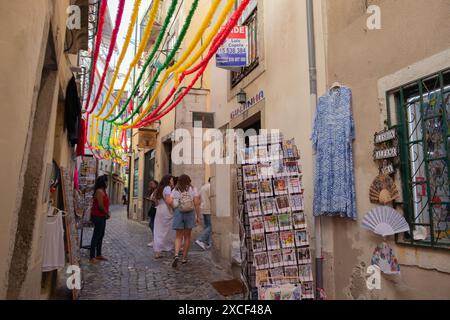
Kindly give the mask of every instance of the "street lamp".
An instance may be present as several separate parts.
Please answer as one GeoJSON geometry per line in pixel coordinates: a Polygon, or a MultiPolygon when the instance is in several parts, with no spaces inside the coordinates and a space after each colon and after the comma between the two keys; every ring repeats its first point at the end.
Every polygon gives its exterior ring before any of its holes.
{"type": "Polygon", "coordinates": [[[243,105],[247,103],[247,95],[246,93],[242,88],[239,93],[237,95],[237,100],[239,104],[243,105]]]}

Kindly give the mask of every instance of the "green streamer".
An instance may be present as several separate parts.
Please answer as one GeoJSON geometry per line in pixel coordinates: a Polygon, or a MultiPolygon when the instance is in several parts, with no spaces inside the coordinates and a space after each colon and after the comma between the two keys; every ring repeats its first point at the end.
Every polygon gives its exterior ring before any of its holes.
{"type": "Polygon", "coordinates": [[[131,94],[118,115],[111,120],[105,120],[110,123],[115,121],[120,118],[127,109],[130,102],[135,95],[139,88],[140,84],[147,69],[150,64],[158,51],[161,44],[164,38],[165,34],[175,12],[179,0],[172,0],[171,6],[169,7],[168,12],[161,30],[157,40],[155,44],[151,53],[147,59],[140,74],[133,90],[131,94]]]}
{"type": "Polygon", "coordinates": [[[114,123],[120,125],[124,125],[130,121],[139,111],[143,104],[144,104],[156,83],[159,76],[164,69],[166,69],[173,60],[183,41],[190,26],[193,17],[196,10],[198,6],[199,0],[194,0],[180,34],[174,47],[169,54],[164,64],[160,67],[158,69],[148,89],[146,94],[136,109],[124,122],[120,123],[114,123]]]}

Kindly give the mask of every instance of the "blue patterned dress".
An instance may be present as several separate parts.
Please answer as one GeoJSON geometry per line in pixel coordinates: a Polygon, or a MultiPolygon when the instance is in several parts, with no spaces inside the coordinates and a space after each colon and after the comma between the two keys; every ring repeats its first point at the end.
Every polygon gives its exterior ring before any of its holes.
{"type": "Polygon", "coordinates": [[[316,154],[315,190],[313,208],[314,216],[340,216],[344,218],[357,219],[353,163],[353,156],[352,143],[355,138],[353,117],[351,104],[352,98],[352,93],[350,88],[342,87],[330,91],[319,99],[314,125],[312,140],[316,154]]]}

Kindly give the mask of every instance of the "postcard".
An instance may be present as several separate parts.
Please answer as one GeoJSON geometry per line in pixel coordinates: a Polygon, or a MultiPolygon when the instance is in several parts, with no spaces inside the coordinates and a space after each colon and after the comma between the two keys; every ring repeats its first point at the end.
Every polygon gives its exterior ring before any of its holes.
{"type": "Polygon", "coordinates": [[[313,281],[313,277],[312,268],[311,264],[304,264],[306,265],[302,265],[298,266],[299,272],[300,281],[305,282],[313,281]]]}
{"type": "Polygon", "coordinates": [[[258,217],[250,218],[250,225],[251,229],[250,230],[252,235],[264,233],[264,220],[262,216],[260,217],[258,217]]]}
{"type": "Polygon", "coordinates": [[[304,212],[294,212],[292,215],[294,228],[297,229],[306,229],[307,226],[306,219],[304,212]]]}
{"type": "Polygon", "coordinates": [[[288,196],[278,196],[280,197],[276,197],[276,201],[278,213],[286,213],[291,211],[291,206],[290,201],[288,196]]]}
{"type": "Polygon", "coordinates": [[[295,242],[297,247],[308,246],[309,244],[308,235],[306,230],[297,231],[299,230],[295,231],[295,242]]]}
{"type": "Polygon", "coordinates": [[[287,175],[290,176],[299,176],[300,174],[300,168],[297,161],[286,161],[285,164],[285,170],[287,175]]]}
{"type": "Polygon", "coordinates": [[[288,186],[287,181],[285,178],[281,177],[276,177],[278,178],[274,178],[274,183],[273,181],[274,187],[274,191],[275,195],[287,195],[288,193],[288,186]]]}
{"type": "Polygon", "coordinates": [[[282,214],[278,215],[278,218],[279,230],[282,231],[292,230],[293,229],[292,222],[291,214],[289,213],[285,213],[287,214],[282,214]]]}
{"type": "Polygon", "coordinates": [[[269,262],[270,268],[275,268],[283,266],[283,260],[282,255],[280,250],[276,250],[274,251],[269,251],[268,254],[269,258],[269,262]]]}
{"type": "Polygon", "coordinates": [[[303,194],[293,194],[295,195],[291,195],[290,199],[293,212],[294,211],[303,211],[304,209],[304,201],[303,194]]]}
{"type": "Polygon", "coordinates": [[[291,281],[289,282],[294,283],[298,283],[300,279],[299,280],[298,267],[296,266],[288,266],[284,268],[285,277],[288,278],[290,278],[291,281]]]}
{"type": "Polygon", "coordinates": [[[268,180],[264,180],[260,181],[260,185],[259,188],[261,197],[269,197],[273,196],[272,181],[271,179],[266,179],[268,180]]]}
{"type": "Polygon", "coordinates": [[[300,157],[300,155],[296,144],[295,143],[295,139],[291,139],[283,142],[283,147],[284,157],[290,159],[299,159],[300,157]]]}
{"type": "Polygon", "coordinates": [[[311,257],[310,249],[308,248],[300,248],[298,249],[297,250],[297,256],[298,264],[307,264],[312,262],[311,257]]]}
{"type": "Polygon", "coordinates": [[[254,251],[255,252],[259,252],[266,251],[266,243],[264,234],[254,234],[256,235],[252,235],[251,240],[252,238],[252,247],[254,251]]]}
{"type": "Polygon", "coordinates": [[[281,160],[273,160],[271,163],[273,175],[275,177],[283,177],[287,174],[285,172],[284,162],[281,160]]]}
{"type": "Polygon", "coordinates": [[[259,270],[257,271],[256,272],[256,286],[259,287],[261,286],[270,284],[269,273],[269,271],[267,270],[259,270]]]}
{"type": "Polygon", "coordinates": [[[243,166],[243,171],[244,181],[253,181],[258,180],[258,173],[257,166],[255,165],[246,165],[248,166],[243,166]]]}
{"type": "Polygon", "coordinates": [[[296,252],[296,250],[292,248],[293,249],[283,249],[282,252],[283,258],[283,262],[284,266],[292,266],[297,265],[296,252]]]}
{"type": "Polygon", "coordinates": [[[279,161],[283,160],[283,151],[280,144],[273,144],[269,146],[269,159],[272,161],[279,161]]]}
{"type": "Polygon", "coordinates": [[[260,203],[258,199],[254,199],[256,200],[248,200],[246,203],[247,212],[250,217],[260,216],[262,215],[262,211],[260,205],[260,203]]]}
{"type": "Polygon", "coordinates": [[[277,232],[279,231],[278,220],[276,215],[266,215],[265,217],[264,215],[265,227],[265,231],[268,232],[277,232]]]}
{"type": "Polygon", "coordinates": [[[254,199],[258,199],[259,197],[259,186],[258,188],[259,183],[257,182],[246,182],[245,185],[245,195],[247,200],[254,199]]]}
{"type": "Polygon", "coordinates": [[[267,249],[270,250],[277,250],[281,248],[280,243],[280,238],[279,233],[275,232],[276,233],[270,233],[266,234],[267,249]]]}
{"type": "Polygon", "coordinates": [[[248,148],[245,148],[244,151],[244,156],[243,163],[246,164],[256,164],[257,162],[257,160],[256,147],[252,147],[248,148]]]}
{"type": "Polygon", "coordinates": [[[314,287],[313,282],[305,282],[301,284],[302,292],[302,299],[314,299],[314,287]]]}
{"type": "Polygon", "coordinates": [[[294,232],[292,231],[282,231],[284,232],[280,232],[280,239],[281,245],[283,249],[292,248],[296,247],[295,246],[294,232]]]}
{"type": "Polygon", "coordinates": [[[261,200],[261,204],[262,210],[264,215],[269,215],[276,214],[278,213],[277,208],[276,202],[274,198],[262,198],[261,200]]]}
{"type": "Polygon", "coordinates": [[[260,163],[257,165],[258,173],[258,178],[261,180],[265,179],[269,179],[273,177],[273,169],[270,163],[266,163],[262,162],[264,163],[260,163]]]}
{"type": "Polygon", "coordinates": [[[260,146],[256,148],[258,162],[267,162],[269,159],[269,153],[267,147],[268,146],[260,146]]]}
{"type": "Polygon", "coordinates": [[[267,252],[260,252],[254,254],[254,259],[256,270],[261,270],[268,269],[269,267],[269,261],[267,252]]]}
{"type": "Polygon", "coordinates": [[[302,193],[302,188],[301,179],[298,177],[291,177],[289,178],[288,179],[288,188],[289,192],[292,196],[294,194],[298,194],[302,193]]]}
{"type": "Polygon", "coordinates": [[[272,283],[277,284],[282,284],[285,276],[284,273],[284,268],[282,267],[278,267],[270,270],[270,274],[272,283]]]}

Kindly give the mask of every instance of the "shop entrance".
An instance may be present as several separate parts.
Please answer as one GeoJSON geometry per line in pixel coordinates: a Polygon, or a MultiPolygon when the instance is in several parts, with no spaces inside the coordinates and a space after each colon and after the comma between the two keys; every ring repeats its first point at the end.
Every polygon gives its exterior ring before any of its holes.
{"type": "Polygon", "coordinates": [[[248,148],[249,146],[249,141],[251,136],[253,136],[258,135],[261,129],[262,129],[261,124],[261,114],[259,111],[258,113],[247,119],[240,124],[234,129],[240,129],[244,130],[245,134],[245,144],[248,148]]]}

